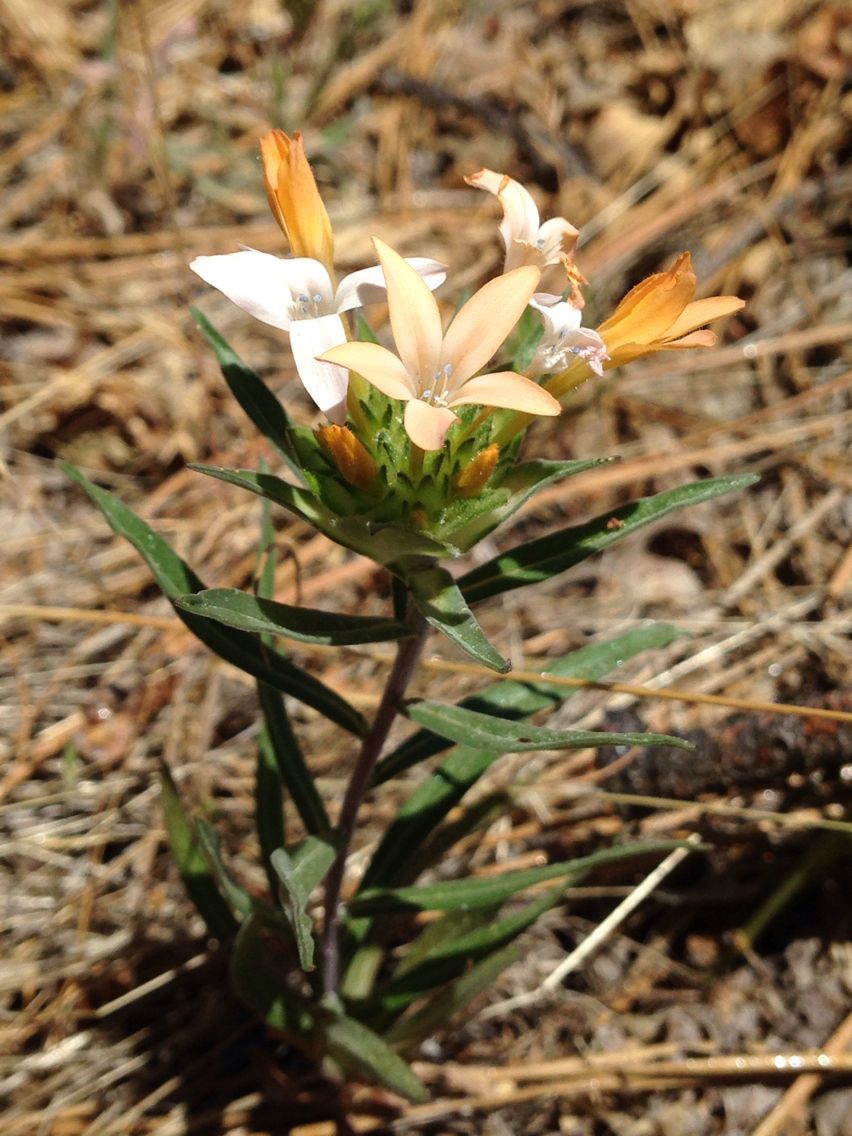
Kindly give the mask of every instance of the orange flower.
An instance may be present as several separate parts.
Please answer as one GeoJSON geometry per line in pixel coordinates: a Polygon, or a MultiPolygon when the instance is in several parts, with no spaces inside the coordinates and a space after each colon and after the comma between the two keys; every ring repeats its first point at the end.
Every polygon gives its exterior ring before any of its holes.
{"type": "Polygon", "coordinates": [[[291,138],[282,130],[273,130],[262,136],[260,142],[266,188],[270,206],[296,257],[307,257],[320,261],[331,273],[333,269],[333,237],[331,225],[305,154],[301,132],[296,132],[291,138]]]}
{"type": "Polygon", "coordinates": [[[682,253],[670,270],[650,276],[631,290],[608,319],[597,329],[606,346],[610,358],[606,365],[607,369],[662,350],[714,346],[716,335],[708,330],[698,330],[711,321],[741,309],[745,302],[734,296],[719,296],[693,301],[697,280],[693,271],[689,253],[682,253]]]}

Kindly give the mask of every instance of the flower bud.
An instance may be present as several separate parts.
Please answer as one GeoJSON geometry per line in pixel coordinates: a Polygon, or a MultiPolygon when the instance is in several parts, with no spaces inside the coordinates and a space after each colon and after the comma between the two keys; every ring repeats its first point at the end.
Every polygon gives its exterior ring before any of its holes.
{"type": "Polygon", "coordinates": [[[496,465],[500,453],[498,444],[491,444],[481,451],[465,466],[459,471],[454,480],[454,486],[461,497],[474,497],[481,494],[496,465]]]}
{"type": "Polygon", "coordinates": [[[266,188],[271,209],[280,227],[288,239],[294,256],[319,260],[331,273],[333,262],[333,236],[330,221],[305,154],[301,132],[295,132],[291,139],[284,131],[274,130],[262,136],[260,142],[266,188]]]}
{"type": "Polygon", "coordinates": [[[321,446],[347,483],[358,488],[367,489],[374,483],[378,470],[375,462],[364,446],[351,430],[344,426],[336,425],[327,425],[318,428],[316,434],[321,446]]]}

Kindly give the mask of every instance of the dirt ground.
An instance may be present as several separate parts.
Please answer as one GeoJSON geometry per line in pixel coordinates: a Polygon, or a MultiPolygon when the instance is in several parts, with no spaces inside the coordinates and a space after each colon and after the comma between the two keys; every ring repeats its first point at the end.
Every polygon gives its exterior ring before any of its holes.
{"type": "MultiPolygon", "coordinates": [[[[322,1135],[350,1130],[585,1136],[849,1136],[852,1131],[852,904],[850,898],[852,483],[851,13],[842,0],[677,0],[496,2],[291,0],[2,0],[0,80],[0,432],[0,648],[0,1131],[4,1136],[322,1135]],[[528,184],[544,210],[578,224],[592,327],[634,282],[691,249],[703,294],[738,293],[748,306],[721,326],[715,350],[658,356],[586,385],[561,420],[536,425],[528,451],[551,457],[619,456],[620,462],[550,490],[519,521],[528,537],[706,474],[757,471],[758,486],[661,522],[543,588],[515,593],[482,609],[485,629],[516,666],[546,668],[547,658],[650,619],[672,621],[689,634],[621,671],[643,694],[578,691],[557,721],[687,732],[700,743],[694,759],[640,753],[606,767],[589,754],[502,758],[481,790],[507,792],[505,810],[478,838],[452,849],[447,873],[492,872],[565,858],[623,837],[701,835],[712,850],[690,856],[554,986],[545,979],[651,871],[622,867],[575,890],[526,937],[524,960],[422,1050],[417,1064],[435,1103],[409,1109],[365,1086],[347,1085],[341,1097],[231,1000],[222,952],[206,941],[166,850],[155,773],[165,759],[187,798],[213,816],[235,871],[249,887],[264,887],[250,828],[257,713],[251,684],[199,646],[175,619],[140,562],[54,464],[68,458],[140,511],[213,584],[243,587],[252,573],[259,518],[256,500],[185,469],[190,460],[251,467],[269,455],[229,396],[212,357],[193,332],[187,304],[196,301],[304,423],[312,420],[281,335],[252,321],[188,273],[189,258],[247,245],[284,252],[263,193],[257,138],[271,126],[303,130],[335,227],[341,269],[371,264],[370,236],[449,263],[454,289],[473,288],[500,263],[495,204],[462,180],[484,165],[528,184]],[[829,711],[808,718],[771,702],[829,711]]],[[[281,517],[279,597],[356,612],[385,611],[388,585],[370,564],[281,517]]],[[[299,660],[365,710],[375,706],[388,651],[297,652],[299,660]]],[[[308,710],[293,713],[328,802],[336,803],[351,756],[349,741],[308,710]]],[[[451,699],[487,680],[447,669],[458,657],[436,641],[416,687],[451,699]]],[[[371,797],[359,839],[365,849],[421,774],[414,771],[371,797]]]]}

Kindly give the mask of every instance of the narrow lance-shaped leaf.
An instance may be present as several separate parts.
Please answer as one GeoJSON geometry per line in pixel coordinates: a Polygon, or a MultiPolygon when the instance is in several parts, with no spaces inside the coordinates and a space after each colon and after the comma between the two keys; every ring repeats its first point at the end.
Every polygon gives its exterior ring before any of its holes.
{"type": "MultiPolygon", "coordinates": [[[[268,727],[264,722],[258,741],[255,775],[255,820],[262,860],[272,896],[277,894],[278,880],[270,859],[276,849],[284,846],[285,838],[283,787],[285,783],[268,727]]],[[[270,502],[263,500],[261,505],[260,538],[255,576],[255,584],[258,594],[264,598],[271,598],[274,592],[277,561],[275,531],[272,524],[270,502]]],[[[292,734],[282,698],[276,694],[291,738],[292,734]]],[[[272,647],[272,637],[261,635],[261,643],[268,647],[272,647]]],[[[260,467],[265,473],[265,464],[260,467]]]]}
{"type": "Polygon", "coordinates": [[[276,636],[285,636],[305,642],[341,646],[396,640],[410,633],[404,624],[387,618],[339,614],[322,610],[289,605],[230,588],[213,588],[179,598],[177,604],[181,609],[236,629],[276,636]]]}
{"type": "Polygon", "coordinates": [[[448,637],[474,660],[500,673],[509,669],[509,664],[490,643],[465,602],[459,589],[450,575],[445,569],[436,566],[410,572],[405,575],[414,603],[429,623],[448,637]]]}
{"type": "Polygon", "coordinates": [[[195,823],[200,846],[220,891],[232,907],[245,917],[255,908],[251,896],[232,879],[224,864],[217,835],[211,825],[204,818],[198,818],[195,823]]]}
{"type": "Polygon", "coordinates": [[[231,940],[238,930],[238,924],[228,904],[220,892],[213,874],[203,854],[195,828],[185,811],[170,773],[164,765],[160,775],[161,795],[165,825],[170,847],[188,894],[212,935],[223,941],[231,940]]]}
{"type": "Polygon", "coordinates": [[[306,909],[312,891],[322,879],[335,859],[336,851],[333,845],[314,836],[308,836],[292,854],[281,848],[272,853],[271,862],[280,882],[279,892],[282,905],[287,915],[295,937],[300,963],[304,971],[314,970],[314,952],[313,923],[306,909]]]}
{"type": "Polygon", "coordinates": [[[510,721],[456,706],[425,700],[408,704],[406,712],[411,719],[452,741],[504,753],[530,752],[545,749],[573,749],[620,745],[664,746],[686,749],[695,748],[691,743],[672,736],[649,733],[618,733],[590,731],[555,730],[510,721]]]}
{"type": "Polygon", "coordinates": [[[428,1098],[428,1092],[410,1067],[378,1035],[356,1020],[327,1010],[319,1022],[329,1055],[346,1068],[355,1069],[414,1103],[424,1103],[428,1098]]]}
{"type": "Polygon", "coordinates": [[[489,989],[500,975],[524,956],[520,945],[512,943],[482,959],[466,972],[438,990],[428,1001],[413,1013],[398,1020],[385,1034],[386,1040],[397,1049],[406,1052],[412,1049],[436,1031],[445,1028],[450,1020],[481,993],[489,989]]]}
{"type": "MultiPolygon", "coordinates": [[[[404,869],[412,854],[494,762],[496,753],[463,745],[456,748],[434,773],[418,787],[391,823],[375,852],[362,882],[362,889],[393,883],[404,869]]],[[[601,644],[595,644],[548,663],[548,671],[555,674],[591,679],[602,678],[618,665],[650,646],[662,646],[677,636],[677,630],[663,625],[659,628],[638,628],[601,644]]],[[[518,717],[525,717],[547,706],[552,706],[569,698],[575,691],[547,684],[545,675],[541,684],[522,684],[510,681],[487,688],[492,704],[514,709],[518,717]],[[501,700],[500,689],[505,688],[506,698],[501,700]]],[[[437,735],[425,734],[427,740],[437,735]]],[[[439,748],[447,748],[443,740],[439,748]]]]}
{"type": "Polygon", "coordinates": [[[584,524],[564,529],[540,539],[511,549],[468,573],[458,581],[466,601],[472,604],[507,591],[551,578],[644,526],[684,506],[697,504],[717,496],[745,488],[759,480],[755,475],[746,474],[706,480],[687,485],[636,501],[606,513],[584,524]]]}
{"type": "Polygon", "coordinates": [[[243,1003],[274,1028],[309,1035],[313,1025],[313,1017],[304,1004],[287,987],[285,974],[274,968],[267,955],[262,934],[265,922],[254,913],[246,918],[239,929],[231,956],[230,971],[233,988],[243,1003]]]}
{"type": "MultiPolygon", "coordinates": [[[[572,677],[591,680],[599,679],[640,651],[667,646],[682,633],[669,624],[655,623],[647,626],[636,628],[612,639],[588,645],[559,658],[548,661],[540,683],[521,682],[509,679],[488,685],[459,703],[463,708],[481,711],[495,717],[518,720],[562,703],[575,692],[572,688],[547,683],[547,677],[572,677]]],[[[450,741],[437,733],[421,730],[403,742],[380,762],[374,776],[374,784],[379,784],[412,766],[450,747],[450,741]]]]}
{"type": "Polygon", "coordinates": [[[382,1003],[388,1012],[402,1009],[424,993],[455,978],[466,970],[472,961],[508,944],[529,927],[561,898],[567,884],[561,883],[522,908],[448,943],[441,957],[433,957],[390,982],[380,995],[382,1003]]]}
{"type": "Polygon", "coordinates": [[[602,865],[617,862],[641,855],[669,852],[684,845],[682,841],[658,841],[617,845],[578,859],[515,871],[509,871],[492,876],[484,876],[399,888],[375,888],[363,890],[352,902],[350,910],[354,916],[378,913],[433,910],[471,910],[500,903],[521,891],[546,881],[563,877],[577,878],[602,865]]]}
{"type": "Polygon", "coordinates": [[[535,460],[511,466],[499,482],[499,490],[505,499],[488,507],[489,493],[483,494],[483,509],[476,508],[477,498],[458,498],[449,505],[442,515],[436,535],[466,550],[507,520],[538,491],[558,480],[563,480],[609,462],[607,458],[566,461],[535,460]]]}
{"type": "MultiPolygon", "coordinates": [[[[257,678],[311,706],[343,728],[360,736],[367,730],[363,717],[337,693],[280,654],[262,645],[250,634],[231,629],[225,630],[219,625],[174,607],[181,619],[197,638],[222,658],[257,678]]],[[[144,558],[161,589],[174,606],[179,598],[205,589],[202,581],[162,538],[113,495],[90,482],[80,471],[63,462],[60,467],[82,487],[102,512],[114,531],[128,540],[144,558]]]]}
{"type": "Polygon", "coordinates": [[[290,795],[308,832],[315,835],[322,835],[330,833],[331,827],[328,815],[289,721],[281,694],[267,684],[258,683],[258,694],[268,736],[280,773],[282,781],[290,795]]]}
{"type": "Polygon", "coordinates": [[[264,436],[270,440],[288,464],[292,471],[300,475],[299,465],[295,462],[288,435],[292,424],[283,406],[256,373],[243,362],[220,333],[199,309],[191,306],[190,311],[197,325],[214,350],[224,377],[230,390],[252,422],[264,436]]]}

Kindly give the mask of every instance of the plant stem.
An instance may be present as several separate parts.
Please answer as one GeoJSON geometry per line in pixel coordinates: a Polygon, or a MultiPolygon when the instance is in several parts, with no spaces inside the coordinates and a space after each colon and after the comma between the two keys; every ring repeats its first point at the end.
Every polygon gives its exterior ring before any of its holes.
{"type": "Polygon", "coordinates": [[[364,740],[344,796],[336,828],[338,854],[326,878],[324,908],[324,922],[322,946],[323,974],[323,989],[326,994],[336,994],[339,986],[339,947],[340,895],[348,852],[355,826],[358,811],[368,788],[371,775],[380,756],[425,642],[428,625],[418,611],[412,618],[411,635],[400,641],[396,658],[387,679],[381,701],[371,728],[364,740]]]}

